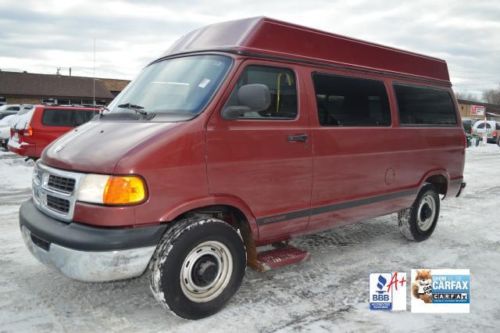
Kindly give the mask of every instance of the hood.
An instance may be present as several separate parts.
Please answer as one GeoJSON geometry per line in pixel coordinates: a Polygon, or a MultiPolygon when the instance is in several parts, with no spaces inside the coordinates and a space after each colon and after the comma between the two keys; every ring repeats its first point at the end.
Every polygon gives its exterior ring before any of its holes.
{"type": "Polygon", "coordinates": [[[67,133],[51,144],[44,150],[41,160],[44,164],[56,168],[75,171],[110,174],[114,173],[116,164],[133,149],[141,145],[155,144],[155,140],[149,140],[160,134],[182,124],[178,122],[146,122],[134,121],[130,122],[116,121],[102,121],[96,120],[87,123],[67,133]]]}

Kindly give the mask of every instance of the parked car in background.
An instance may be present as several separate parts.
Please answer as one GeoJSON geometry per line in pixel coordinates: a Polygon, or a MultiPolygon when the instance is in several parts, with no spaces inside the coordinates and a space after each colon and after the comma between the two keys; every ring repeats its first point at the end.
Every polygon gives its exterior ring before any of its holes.
{"type": "Polygon", "coordinates": [[[500,122],[492,120],[482,121],[484,120],[479,120],[473,124],[472,129],[472,134],[478,136],[483,137],[486,132],[487,142],[492,143],[498,143],[500,135],[500,122]]]}
{"type": "Polygon", "coordinates": [[[7,116],[14,115],[19,111],[21,110],[21,105],[17,104],[6,104],[8,105],[4,105],[0,106],[0,119],[2,119],[7,116]]]}
{"type": "Polygon", "coordinates": [[[6,149],[7,149],[7,145],[10,138],[11,133],[11,129],[17,122],[20,116],[27,113],[33,109],[33,105],[25,104],[21,105],[14,105],[21,109],[18,111],[13,111],[11,104],[8,112],[12,114],[10,114],[0,119],[0,145],[6,149]]]}
{"type": "Polygon", "coordinates": [[[37,105],[23,114],[17,116],[15,124],[11,127],[11,137],[8,144],[8,149],[20,155],[36,159],[40,157],[41,153],[46,146],[59,137],[73,128],[81,125],[87,122],[91,119],[98,113],[98,109],[85,107],[37,105]]]}
{"type": "Polygon", "coordinates": [[[10,137],[10,132],[11,128],[14,124],[16,117],[16,115],[10,115],[0,119],[0,147],[7,149],[7,144],[10,137]]]}

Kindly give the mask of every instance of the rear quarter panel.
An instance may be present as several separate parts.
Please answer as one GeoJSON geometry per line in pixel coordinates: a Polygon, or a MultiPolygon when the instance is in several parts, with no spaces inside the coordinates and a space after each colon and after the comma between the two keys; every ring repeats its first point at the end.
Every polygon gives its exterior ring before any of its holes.
{"type": "Polygon", "coordinates": [[[463,174],[465,159],[466,138],[454,93],[451,88],[447,87],[432,86],[412,81],[397,80],[397,83],[434,87],[447,90],[453,100],[457,121],[457,125],[444,127],[434,126],[412,126],[399,124],[399,115],[397,101],[392,84],[396,82],[391,80],[389,91],[393,115],[398,121],[397,126],[393,129],[392,140],[394,140],[394,148],[398,155],[395,161],[397,168],[397,176],[396,181],[402,187],[421,186],[430,175],[442,175],[448,180],[448,189],[447,196],[455,196],[463,179],[463,174]]]}

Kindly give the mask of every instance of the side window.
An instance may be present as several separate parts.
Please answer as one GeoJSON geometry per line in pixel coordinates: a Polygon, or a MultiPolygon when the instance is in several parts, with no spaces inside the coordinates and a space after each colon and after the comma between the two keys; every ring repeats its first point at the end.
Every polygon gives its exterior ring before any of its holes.
{"type": "Polygon", "coordinates": [[[457,124],[457,118],[452,99],[448,91],[424,87],[419,87],[403,85],[394,85],[394,89],[396,94],[400,118],[400,123],[404,125],[418,125],[451,126],[457,124]]]}
{"type": "Polygon", "coordinates": [[[313,81],[315,90],[318,116],[320,125],[325,126],[390,126],[391,122],[391,117],[387,94],[384,83],[380,81],[315,73],[313,76],[313,81]]]}
{"type": "Polygon", "coordinates": [[[42,124],[48,126],[73,127],[72,114],[71,110],[55,109],[45,109],[42,118],[42,124]]]}
{"type": "Polygon", "coordinates": [[[73,113],[73,126],[77,127],[89,121],[94,117],[96,113],[91,111],[78,110],[74,110],[73,113]]]}
{"type": "Polygon", "coordinates": [[[297,93],[295,76],[293,71],[289,69],[253,65],[249,65],[242,73],[226,105],[227,106],[235,106],[239,105],[237,94],[239,88],[244,85],[249,84],[265,84],[269,89],[271,97],[271,102],[268,109],[258,112],[245,113],[240,119],[295,119],[298,113],[297,102],[297,93]]]}
{"type": "Polygon", "coordinates": [[[500,123],[497,123],[495,124],[496,130],[500,130],[500,123]]]}
{"type": "Polygon", "coordinates": [[[11,111],[19,111],[20,109],[20,107],[16,106],[12,107],[10,107],[6,110],[11,111]]]}

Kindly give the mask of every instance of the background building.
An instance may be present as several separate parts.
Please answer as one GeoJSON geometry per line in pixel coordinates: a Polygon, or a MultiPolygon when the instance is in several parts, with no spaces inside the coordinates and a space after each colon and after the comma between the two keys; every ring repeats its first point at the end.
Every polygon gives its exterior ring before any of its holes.
{"type": "Polygon", "coordinates": [[[457,101],[459,105],[459,110],[462,118],[477,119],[484,119],[485,117],[492,120],[500,120],[500,105],[490,104],[458,99],[457,101]]]}
{"type": "Polygon", "coordinates": [[[97,105],[104,105],[109,103],[130,81],[124,80],[73,76],[27,73],[28,72],[14,72],[0,71],[0,99],[5,99],[4,103],[13,104],[33,104],[50,102],[60,104],[93,105],[95,95],[95,101],[97,105]]]}

